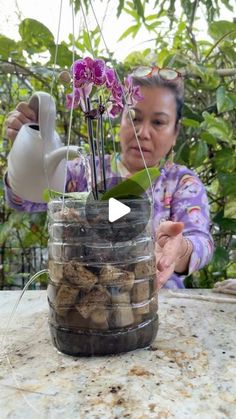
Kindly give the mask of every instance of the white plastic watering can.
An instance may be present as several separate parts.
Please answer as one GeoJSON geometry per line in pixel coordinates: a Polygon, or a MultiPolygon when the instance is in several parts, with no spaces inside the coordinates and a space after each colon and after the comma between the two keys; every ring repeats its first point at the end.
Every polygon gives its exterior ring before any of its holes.
{"type": "Polygon", "coordinates": [[[33,202],[43,202],[43,193],[44,189],[49,188],[63,193],[66,164],[67,150],[70,158],[78,156],[78,146],[63,147],[59,135],[55,132],[56,109],[55,102],[52,96],[44,92],[37,92],[29,99],[29,105],[38,115],[38,124],[34,123],[29,123],[22,126],[14,142],[11,150],[8,156],[8,177],[10,185],[14,193],[20,197],[33,202]]]}

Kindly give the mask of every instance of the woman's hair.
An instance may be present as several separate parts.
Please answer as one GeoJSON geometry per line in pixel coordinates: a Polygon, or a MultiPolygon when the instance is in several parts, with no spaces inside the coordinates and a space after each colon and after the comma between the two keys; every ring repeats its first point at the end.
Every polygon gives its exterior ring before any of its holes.
{"type": "Polygon", "coordinates": [[[181,77],[179,77],[175,80],[166,80],[162,79],[159,75],[155,75],[151,77],[136,77],[132,76],[133,83],[135,86],[154,87],[161,87],[169,89],[173,94],[175,98],[176,102],[176,125],[177,125],[182,116],[182,112],[184,103],[184,86],[183,81],[181,77]]]}

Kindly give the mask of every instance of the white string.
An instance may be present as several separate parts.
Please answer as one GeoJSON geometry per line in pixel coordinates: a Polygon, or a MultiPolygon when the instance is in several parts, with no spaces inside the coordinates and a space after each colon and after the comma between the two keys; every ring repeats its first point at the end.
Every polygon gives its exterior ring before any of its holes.
{"type": "Polygon", "coordinates": [[[84,22],[87,32],[89,41],[92,54],[92,55],[94,59],[94,52],[92,44],[92,40],[91,39],[89,30],[86,17],[82,3],[81,1],[80,7],[83,15],[83,18],[84,22]]]}
{"type": "MultiPolygon", "coordinates": [[[[154,194],[152,181],[148,169],[142,150],[138,137],[135,126],[134,125],[131,112],[129,108],[129,105],[126,99],[125,94],[123,91],[123,95],[125,103],[127,107],[128,113],[134,133],[135,137],[141,156],[144,166],[145,170],[146,170],[150,185],[152,200],[152,204],[154,204],[154,194]]],[[[111,62],[113,62],[113,59],[110,52],[105,40],[103,33],[96,16],[91,0],[89,0],[89,3],[93,13],[96,23],[98,27],[107,53],[111,62]]],[[[117,78],[121,84],[122,85],[119,75],[115,68],[115,71],[117,78]]]]}
{"type": "MultiPolygon", "coordinates": [[[[62,211],[64,211],[65,197],[66,190],[67,174],[67,166],[69,158],[69,149],[70,145],[71,137],[72,124],[74,107],[75,97],[75,82],[74,73],[72,76],[72,100],[70,112],[69,123],[68,133],[67,140],[66,164],[65,166],[64,177],[63,195],[62,198],[62,211]]],[[[72,66],[75,60],[75,30],[74,19],[75,21],[74,14],[74,4],[72,0],[71,4],[72,14],[72,66]]]]}
{"type": "MultiPolygon", "coordinates": [[[[107,46],[104,38],[102,29],[97,19],[95,12],[91,3],[90,1],[90,4],[95,20],[98,27],[104,44],[110,60],[112,62],[113,60],[110,52],[107,46]]],[[[112,124],[111,118],[108,112],[107,113],[106,111],[108,119],[111,132],[112,142],[114,155],[117,151],[116,149],[114,132],[112,124]]],[[[115,160],[116,171],[118,174],[118,169],[117,160],[115,157],[114,161],[115,160]]],[[[115,70],[116,75],[119,81],[121,82],[119,76],[115,70]]],[[[90,37],[89,31],[87,28],[89,39],[90,37]]],[[[85,19],[86,21],[86,17],[84,17],[85,19]]],[[[108,8],[108,3],[107,6],[108,8]]],[[[107,111],[107,109],[105,110],[107,111]]]]}
{"type": "MultiPolygon", "coordinates": [[[[56,72],[56,68],[58,53],[59,38],[60,32],[62,13],[62,8],[63,0],[60,0],[60,4],[59,13],[58,23],[56,39],[56,43],[54,59],[53,65],[52,78],[50,88],[50,95],[52,98],[54,84],[55,82],[56,77],[55,76],[56,72]]],[[[43,139],[43,152],[44,160],[43,158],[44,167],[44,171],[46,179],[48,189],[50,190],[50,182],[47,167],[46,160],[45,158],[47,149],[46,145],[46,141],[50,141],[53,139],[49,138],[43,139]]],[[[52,99],[50,98],[48,105],[47,117],[46,126],[48,125],[50,108],[51,106],[52,99]]]]}
{"type": "Polygon", "coordinates": [[[59,39],[61,23],[62,13],[62,8],[63,0],[60,0],[60,4],[59,15],[58,24],[56,40],[56,44],[54,60],[53,67],[53,72],[51,86],[50,93],[52,96],[53,90],[53,88],[56,77],[55,77],[58,52],[59,39]]]}
{"type": "MultiPolygon", "coordinates": [[[[193,299],[211,302],[222,303],[231,303],[235,304],[236,303],[236,299],[235,298],[219,297],[205,295],[195,294],[194,295],[190,294],[177,292],[169,290],[168,291],[168,297],[177,298],[182,298],[193,299]]],[[[215,289],[211,290],[214,291],[214,290],[215,289]]]]}
{"type": "MultiPolygon", "coordinates": [[[[81,8],[83,16],[84,21],[86,28],[88,36],[91,49],[93,57],[94,57],[94,52],[91,39],[89,30],[86,17],[82,4],[81,3],[81,8]]],[[[107,113],[108,119],[111,133],[113,150],[113,153],[116,154],[115,138],[112,124],[111,119],[108,112],[107,113]]],[[[116,172],[118,173],[118,171],[117,160],[115,159],[116,172]]],[[[97,23],[100,32],[103,37],[102,30],[98,23],[97,23]]],[[[100,90],[101,90],[103,93],[104,89],[102,86],[100,90]]],[[[107,4],[106,11],[108,7],[108,2],[107,4]]],[[[106,107],[106,104],[105,105],[106,107]]]]}
{"type": "MultiPolygon", "coordinates": [[[[135,127],[133,121],[131,112],[128,105],[124,91],[123,92],[123,96],[128,112],[129,117],[134,133],[135,137],[141,156],[144,166],[145,169],[149,180],[151,192],[151,200],[152,206],[154,203],[154,197],[153,186],[149,171],[145,160],[135,127]]],[[[89,3],[93,13],[95,20],[100,32],[104,45],[108,55],[111,62],[113,61],[112,57],[107,45],[100,25],[97,19],[91,0],[89,0],[89,3]]],[[[89,40],[90,46],[92,53],[92,54],[94,58],[94,53],[91,39],[89,30],[85,13],[82,5],[81,3],[81,8],[89,40]]],[[[112,130],[113,149],[116,154],[115,142],[114,138],[113,129],[112,130]]],[[[112,128],[111,118],[110,117],[108,111],[107,113],[110,127],[112,128]]],[[[115,69],[116,76],[122,86],[122,84],[119,75],[115,69]]],[[[116,166],[116,172],[117,170],[117,162],[115,158],[116,166]]]]}
{"type": "MultiPolygon", "coordinates": [[[[0,354],[2,353],[6,358],[9,365],[11,369],[13,379],[14,379],[16,386],[18,390],[21,390],[21,385],[19,382],[17,377],[10,360],[6,347],[6,342],[9,330],[10,325],[19,304],[25,292],[32,283],[40,276],[45,273],[49,274],[48,273],[48,269],[45,269],[38,272],[29,279],[29,280],[24,287],[11,312],[9,318],[8,318],[6,327],[2,337],[0,354]]],[[[21,392],[23,398],[29,407],[33,409],[36,413],[40,412],[31,404],[27,398],[24,393],[21,392]]]]}
{"type": "Polygon", "coordinates": [[[1,344],[2,348],[4,348],[5,342],[10,324],[17,308],[25,292],[28,288],[34,281],[36,279],[43,274],[46,273],[48,274],[48,269],[44,269],[40,271],[33,275],[25,285],[20,295],[15,304],[8,320],[7,323],[4,334],[3,335],[1,344]]]}

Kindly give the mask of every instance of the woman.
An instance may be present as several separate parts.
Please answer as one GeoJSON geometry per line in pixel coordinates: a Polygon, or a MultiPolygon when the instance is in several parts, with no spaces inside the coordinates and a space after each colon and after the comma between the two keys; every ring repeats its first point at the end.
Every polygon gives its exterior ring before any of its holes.
{"type": "MultiPolygon", "coordinates": [[[[143,157],[148,167],[158,165],[163,158],[167,160],[161,171],[161,176],[153,183],[154,203],[154,209],[153,222],[156,233],[157,277],[159,287],[176,288],[184,288],[183,281],[186,275],[200,269],[211,260],[213,249],[213,242],[209,230],[209,213],[207,196],[204,187],[198,177],[190,170],[185,167],[172,163],[168,158],[172,153],[179,130],[180,121],[183,104],[183,83],[180,75],[176,71],[176,78],[171,80],[159,71],[157,75],[151,73],[146,76],[132,78],[134,85],[139,85],[143,99],[136,104],[131,112],[123,111],[120,129],[120,137],[121,153],[111,156],[106,156],[106,174],[109,178],[118,176],[126,177],[144,167],[143,157]],[[137,136],[141,147],[143,156],[142,156],[137,141],[137,136]]],[[[13,140],[22,125],[29,122],[36,122],[37,117],[27,104],[22,102],[9,114],[6,125],[8,137],[13,140]]],[[[82,160],[77,159],[68,162],[67,191],[80,191],[87,190],[86,171],[82,160]]],[[[12,193],[9,182],[6,186],[6,194],[9,205],[17,210],[34,211],[45,210],[45,205],[26,202],[12,193]]]]}

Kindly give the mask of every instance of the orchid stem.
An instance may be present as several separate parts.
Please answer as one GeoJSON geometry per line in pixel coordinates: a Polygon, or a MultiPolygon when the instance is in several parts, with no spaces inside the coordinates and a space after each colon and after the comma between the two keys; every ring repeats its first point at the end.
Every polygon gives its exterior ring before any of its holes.
{"type": "Polygon", "coordinates": [[[88,97],[87,99],[87,109],[88,113],[87,120],[88,133],[91,151],[92,153],[92,186],[94,189],[95,199],[98,200],[98,189],[97,182],[96,163],[95,150],[94,143],[93,132],[92,121],[89,115],[90,110],[90,102],[88,97]]]}
{"type": "MultiPolygon", "coordinates": [[[[104,143],[104,139],[103,122],[103,114],[101,110],[99,117],[100,123],[100,131],[101,145],[102,163],[102,179],[104,192],[106,192],[107,188],[106,181],[105,164],[105,156],[104,143]]],[[[100,96],[100,107],[102,107],[102,101],[100,96]]]]}

